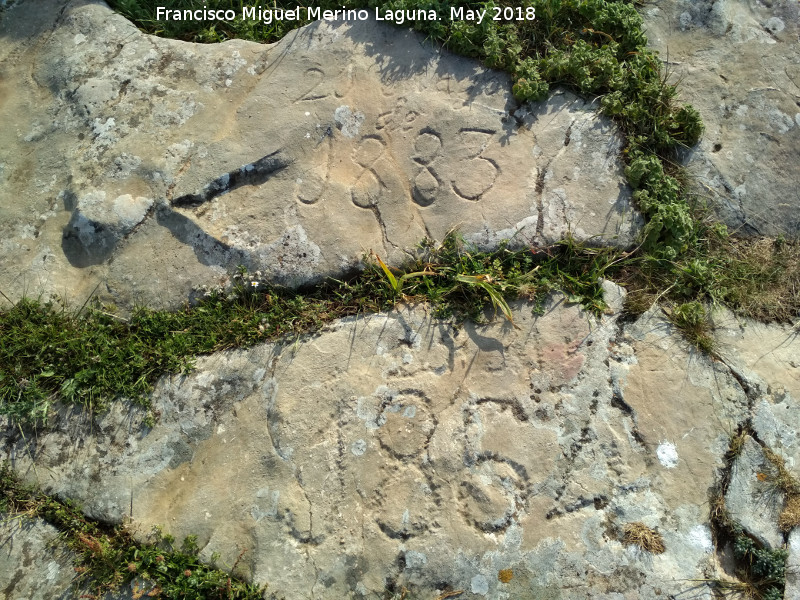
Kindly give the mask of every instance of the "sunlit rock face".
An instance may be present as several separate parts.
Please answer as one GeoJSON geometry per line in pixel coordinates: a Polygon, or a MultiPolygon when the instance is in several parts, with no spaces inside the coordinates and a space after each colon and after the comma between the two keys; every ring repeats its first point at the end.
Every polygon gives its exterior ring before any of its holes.
{"type": "Polygon", "coordinates": [[[124,307],[138,301],[153,306],[178,306],[195,286],[215,284],[239,263],[267,273],[277,283],[294,286],[358,268],[369,249],[396,265],[409,257],[424,238],[440,240],[454,227],[480,248],[493,248],[506,238],[519,245],[554,242],[568,234],[595,244],[630,245],[639,227],[619,158],[622,141],[614,125],[574,95],[558,91],[542,104],[520,106],[511,96],[508,76],[445,52],[412,32],[371,21],[314,23],[271,45],[234,41],[210,46],[149,37],[101,3],[49,1],[15,7],[0,21],[1,120],[14,125],[0,132],[0,226],[3,256],[0,285],[19,297],[21,286],[8,284],[24,278],[30,291],[81,297],[102,281],[100,292],[124,307]]]}
{"type": "Polygon", "coordinates": [[[699,147],[685,155],[694,192],[700,201],[706,202],[731,229],[743,234],[797,237],[800,233],[800,59],[800,5],[794,0],[759,2],[732,0],[690,2],[682,0],[658,0],[642,10],[650,45],[659,51],[673,82],[679,82],[680,99],[698,108],[707,129],[699,147]]]}

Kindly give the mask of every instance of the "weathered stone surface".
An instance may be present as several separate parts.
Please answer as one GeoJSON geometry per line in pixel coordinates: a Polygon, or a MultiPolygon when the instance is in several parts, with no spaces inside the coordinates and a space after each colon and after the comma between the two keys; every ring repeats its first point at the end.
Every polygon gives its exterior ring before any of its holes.
{"type": "Polygon", "coordinates": [[[795,528],[789,535],[789,541],[788,545],[789,555],[787,562],[787,573],[784,600],[790,600],[796,598],[800,598],[800,529],[795,528]]]}
{"type": "Polygon", "coordinates": [[[700,146],[688,156],[689,171],[699,198],[708,200],[723,220],[733,229],[748,234],[799,236],[800,232],[800,213],[797,208],[800,185],[800,20],[800,7],[795,0],[752,2],[745,0],[658,0],[643,11],[651,45],[660,51],[676,81],[680,81],[681,97],[699,110],[707,127],[700,146]]]}
{"type": "Polygon", "coordinates": [[[733,519],[742,525],[747,532],[752,535],[769,548],[776,549],[783,545],[783,536],[778,526],[778,520],[784,501],[784,495],[768,478],[768,474],[774,471],[764,454],[763,450],[751,437],[747,437],[740,454],[734,462],[729,486],[725,498],[726,505],[733,519]]]}
{"type": "Polygon", "coordinates": [[[153,399],[161,421],[151,430],[141,428],[143,414],[120,404],[101,417],[63,412],[50,431],[27,445],[16,430],[6,430],[4,439],[18,471],[33,479],[32,454],[48,491],[80,499],[90,516],[118,522],[131,517],[138,532],[160,523],[176,536],[198,533],[205,557],[217,550],[228,565],[247,547],[242,565],[257,582],[267,582],[274,597],[355,598],[380,593],[393,582],[435,597],[445,585],[465,590],[465,598],[557,597],[618,599],[623,592],[650,599],[692,587],[697,597],[711,598],[711,592],[686,581],[713,575],[716,563],[706,504],[727,447],[727,432],[748,415],[747,398],[726,366],[690,351],[655,310],[621,330],[615,314],[597,321],[555,296],[538,318],[523,303],[513,306],[520,331],[503,322],[459,327],[428,317],[423,306],[338,322],[317,335],[284,345],[270,344],[200,359],[195,374],[161,379],[153,399]],[[620,542],[623,525],[639,520],[663,534],[667,551],[655,557],[620,542]],[[509,568],[514,574],[510,583],[499,582],[498,571],[509,568]]]}
{"type": "MultiPolygon", "coordinates": [[[[206,558],[219,551],[223,567],[247,549],[239,566],[275,598],[372,598],[396,584],[433,598],[447,589],[464,590],[460,598],[662,598],[673,594],[712,599],[711,590],[695,582],[721,575],[708,518],[708,498],[718,481],[732,431],[745,424],[795,472],[800,462],[797,432],[800,392],[796,329],[739,322],[726,313],[716,314],[719,361],[690,350],[656,307],[631,324],[618,320],[623,291],[607,283],[611,313],[598,321],[555,295],[538,318],[522,302],[513,306],[520,331],[503,322],[458,326],[430,317],[422,305],[336,322],[314,336],[200,358],[196,373],[161,378],[152,399],[160,421],[146,429],[142,410],[120,402],[100,416],[62,408],[49,429],[23,437],[16,426],[2,430],[3,452],[21,475],[60,496],[78,499],[91,517],[130,525],[142,537],[157,523],[176,536],[197,534],[206,558]],[[621,542],[624,525],[640,521],[662,534],[667,552],[654,556],[621,542]]],[[[96,286],[123,306],[137,299],[152,306],[174,306],[196,285],[214,283],[239,262],[290,286],[354,267],[365,249],[398,262],[425,236],[439,239],[455,225],[482,248],[514,236],[520,243],[553,241],[569,230],[582,240],[602,234],[604,243],[627,244],[637,227],[617,160],[621,139],[578,99],[559,91],[541,105],[518,107],[509,96],[507,77],[439,52],[412,34],[371,24],[314,24],[271,47],[239,42],[202,47],[144,36],[98,1],[28,0],[5,12],[0,25],[0,119],[13,125],[0,130],[0,289],[15,298],[26,291],[85,296],[96,286]]],[[[797,100],[780,71],[792,81],[796,7],[781,2],[744,8],[734,0],[705,6],[662,0],[647,19],[685,71],[684,91],[703,112],[710,129],[691,165],[717,195],[728,222],[752,231],[796,231],[796,212],[782,205],[796,188],[797,129],[784,118],[797,100]],[[680,8],[684,32],[662,28],[659,19],[680,8]],[[754,191],[772,202],[762,209],[747,203],[754,191]],[[708,66],[726,52],[738,65],[708,66]],[[723,80],[724,106],[712,95],[723,80]],[[742,83],[762,68],[761,81],[742,83]]],[[[777,547],[777,496],[765,513],[760,474],[768,469],[761,446],[750,438],[732,473],[725,500],[730,511],[752,534],[777,547]]],[[[52,560],[39,548],[52,531],[39,522],[15,533],[0,566],[24,597],[52,560]],[[36,569],[17,579],[20,550],[39,557],[36,569]]],[[[789,535],[791,565],[797,563],[797,531],[789,535]]],[[[60,579],[41,591],[54,598],[64,590],[60,579]]],[[[798,588],[790,572],[786,598],[798,588]]]]}
{"type": "Polygon", "coordinates": [[[143,221],[153,204],[152,199],[141,197],[134,198],[129,194],[124,194],[108,202],[104,191],[89,193],[79,199],[63,235],[65,249],[69,247],[75,264],[93,264],[101,262],[111,256],[118,242],[133,231],[134,227],[143,221]]]}
{"type": "Polygon", "coordinates": [[[784,459],[788,468],[800,476],[800,443],[798,439],[797,426],[800,421],[800,344],[797,325],[767,325],[749,320],[736,318],[730,312],[721,310],[716,313],[714,319],[716,329],[714,334],[718,354],[750,390],[753,400],[752,426],[761,441],[784,459]]]}
{"type": "Polygon", "coordinates": [[[0,513],[0,595],[7,600],[35,600],[68,599],[73,597],[70,589],[74,575],[73,565],[74,553],[64,549],[58,550],[53,548],[53,544],[57,541],[58,533],[56,529],[40,520],[19,516],[12,518],[7,513],[0,513]]]}
{"type": "Polygon", "coordinates": [[[487,248],[507,237],[521,244],[553,242],[570,232],[579,239],[618,246],[632,243],[638,224],[618,157],[622,141],[614,126],[573,95],[558,91],[545,103],[520,108],[511,96],[508,76],[481,68],[476,62],[447,54],[411,32],[371,22],[313,24],[270,46],[238,41],[206,46],[146,36],[98,0],[22,2],[6,13],[0,24],[1,120],[14,125],[0,133],[1,287],[14,299],[23,293],[58,292],[81,300],[102,280],[101,292],[125,307],[136,300],[155,307],[180,305],[194,286],[216,283],[238,263],[264,271],[277,283],[295,285],[353,268],[370,248],[394,263],[404,259],[426,235],[439,240],[455,226],[476,243],[487,248]]]}

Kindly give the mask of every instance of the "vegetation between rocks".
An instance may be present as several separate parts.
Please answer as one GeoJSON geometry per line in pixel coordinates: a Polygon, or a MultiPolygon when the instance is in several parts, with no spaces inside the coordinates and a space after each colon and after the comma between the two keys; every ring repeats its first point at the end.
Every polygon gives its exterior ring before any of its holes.
{"type": "Polygon", "coordinates": [[[481,320],[486,302],[494,302],[507,317],[511,317],[505,298],[521,297],[540,302],[553,288],[566,291],[571,299],[596,312],[604,309],[600,280],[618,258],[610,249],[580,248],[568,240],[554,246],[513,251],[505,248],[492,253],[470,252],[454,234],[440,246],[425,244],[416,263],[408,270],[416,275],[395,277],[389,267],[371,263],[363,273],[343,280],[331,280],[306,290],[294,291],[275,287],[242,269],[235,275],[232,289],[207,289],[199,305],[174,312],[155,311],[139,306],[128,318],[114,315],[115,307],[92,300],[75,312],[58,302],[43,303],[26,298],[0,314],[0,413],[20,422],[42,423],[56,401],[81,404],[92,410],[102,409],[110,400],[122,396],[145,404],[154,382],[163,373],[188,371],[197,355],[308,332],[335,318],[388,310],[398,301],[429,301],[437,315],[481,320]]]}
{"type": "MultiPolygon", "coordinates": [[[[733,464],[742,451],[746,438],[755,434],[748,425],[742,425],[731,437],[722,475],[712,496],[711,503],[710,519],[717,546],[731,551],[734,561],[736,579],[718,579],[706,582],[722,597],[737,597],[745,599],[770,600],[783,600],[788,552],[785,548],[770,549],[748,534],[741,525],[733,519],[726,506],[725,497],[730,481],[733,464]]],[[[762,444],[762,450],[770,466],[766,473],[754,473],[759,481],[765,483],[772,491],[767,493],[778,493],[784,495],[784,509],[781,514],[778,524],[785,533],[798,524],[797,506],[800,495],[800,484],[787,470],[781,457],[762,444]]]]}

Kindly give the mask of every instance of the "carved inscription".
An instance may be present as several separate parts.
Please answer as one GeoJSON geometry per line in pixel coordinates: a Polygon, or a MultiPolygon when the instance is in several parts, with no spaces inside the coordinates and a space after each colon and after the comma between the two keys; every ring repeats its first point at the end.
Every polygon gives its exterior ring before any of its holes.
{"type": "Polygon", "coordinates": [[[458,170],[459,176],[451,181],[454,192],[466,200],[477,201],[492,187],[500,171],[499,167],[496,162],[481,155],[491,140],[494,131],[464,128],[459,131],[459,137],[454,148],[451,153],[461,165],[458,170]]]}
{"type": "Polygon", "coordinates": [[[353,156],[353,161],[362,168],[352,187],[351,195],[352,203],[361,208],[369,208],[376,205],[382,191],[385,186],[376,169],[385,149],[385,142],[377,136],[367,136],[362,139],[353,156]]]}
{"type": "Polygon", "coordinates": [[[325,80],[325,74],[323,70],[315,67],[306,70],[304,74],[304,79],[310,82],[310,86],[301,94],[295,98],[294,102],[307,102],[319,100],[328,97],[328,94],[323,92],[318,89],[325,80]]]}
{"type": "Polygon", "coordinates": [[[424,131],[417,136],[415,143],[415,149],[417,153],[412,159],[419,164],[421,169],[414,180],[413,200],[422,206],[428,206],[433,202],[441,184],[433,163],[441,156],[442,145],[441,136],[431,130],[424,131]]]}
{"type": "MultiPolygon", "coordinates": [[[[343,149],[338,138],[324,136],[314,149],[312,159],[314,164],[298,182],[296,190],[297,199],[304,204],[314,204],[320,200],[331,178],[349,187],[352,204],[363,209],[374,209],[384,195],[401,193],[423,208],[447,197],[474,202],[480,201],[494,185],[502,171],[497,162],[485,155],[497,132],[492,129],[464,126],[455,134],[446,135],[430,124],[430,117],[414,108],[407,97],[401,96],[395,99],[393,107],[378,114],[370,130],[359,133],[355,127],[355,148],[350,151],[349,161],[340,154],[343,149]],[[410,160],[411,165],[398,164],[394,157],[399,152],[410,160]]],[[[294,102],[312,102],[329,98],[331,94],[325,92],[326,74],[319,68],[310,68],[305,72],[312,85],[294,102]]],[[[353,73],[347,72],[347,83],[352,83],[353,73]]],[[[335,96],[344,100],[345,95],[337,92],[335,96]]],[[[347,104],[336,110],[351,109],[347,104]]],[[[437,85],[450,85],[449,81],[441,82],[437,85]]]]}

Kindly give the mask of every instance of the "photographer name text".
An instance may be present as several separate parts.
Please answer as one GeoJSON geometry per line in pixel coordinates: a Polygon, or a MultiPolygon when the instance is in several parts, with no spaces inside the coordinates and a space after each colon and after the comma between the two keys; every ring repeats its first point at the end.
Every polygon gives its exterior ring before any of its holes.
{"type": "MultiPolygon", "coordinates": [[[[442,16],[432,9],[398,10],[375,8],[373,13],[365,9],[350,9],[324,10],[318,7],[298,7],[291,9],[267,9],[251,6],[243,6],[240,13],[232,9],[171,9],[159,6],[156,10],[156,20],[175,21],[233,21],[240,17],[242,20],[259,21],[266,25],[282,21],[312,21],[316,20],[337,21],[367,21],[374,15],[374,20],[390,22],[399,25],[409,22],[442,20],[442,16]]],[[[531,21],[535,19],[535,9],[531,7],[490,7],[482,9],[469,9],[461,7],[450,7],[448,18],[452,21],[466,21],[482,24],[484,20],[503,21],[531,21]]]]}

